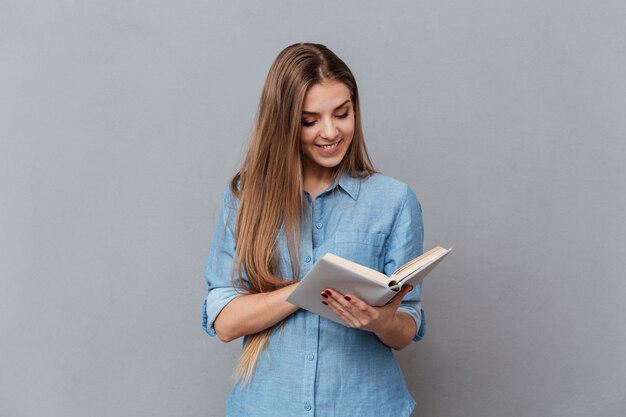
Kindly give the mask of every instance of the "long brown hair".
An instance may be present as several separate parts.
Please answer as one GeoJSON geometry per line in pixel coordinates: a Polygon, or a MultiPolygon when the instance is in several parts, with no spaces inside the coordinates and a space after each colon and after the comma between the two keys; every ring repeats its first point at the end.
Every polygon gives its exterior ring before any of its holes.
{"type": "MultiPolygon", "coordinates": [[[[264,85],[247,154],[241,168],[231,180],[231,190],[239,200],[235,229],[236,257],[233,270],[243,288],[252,294],[271,291],[299,280],[299,256],[300,222],[306,206],[304,201],[300,135],[302,106],[307,89],[315,84],[327,81],[338,81],[344,83],[350,91],[354,111],[355,127],[353,139],[341,163],[335,168],[333,180],[344,172],[356,177],[365,177],[375,172],[365,146],[361,123],[358,90],[354,76],[346,64],[325,46],[311,43],[297,43],[282,50],[271,66],[264,85]],[[277,237],[282,230],[286,239],[291,267],[291,277],[280,276],[279,264],[280,256],[277,245],[277,237]],[[244,283],[244,270],[249,284],[244,283]]],[[[237,376],[247,383],[251,379],[258,357],[267,344],[272,328],[248,336],[236,372],[237,376]]]]}

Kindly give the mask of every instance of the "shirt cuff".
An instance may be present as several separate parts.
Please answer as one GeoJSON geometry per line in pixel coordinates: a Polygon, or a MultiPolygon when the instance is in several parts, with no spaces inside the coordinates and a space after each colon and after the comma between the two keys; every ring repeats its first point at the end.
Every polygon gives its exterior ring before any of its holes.
{"type": "Polygon", "coordinates": [[[416,333],[412,340],[417,342],[421,340],[425,336],[426,330],[425,314],[421,307],[416,308],[405,304],[401,304],[397,310],[406,313],[412,317],[416,324],[416,333]]]}
{"type": "Polygon", "coordinates": [[[225,287],[223,288],[215,288],[211,290],[204,301],[202,325],[203,329],[211,336],[215,336],[216,332],[214,328],[214,322],[221,311],[227,304],[235,298],[240,295],[234,288],[230,287],[230,288],[225,287]]]}

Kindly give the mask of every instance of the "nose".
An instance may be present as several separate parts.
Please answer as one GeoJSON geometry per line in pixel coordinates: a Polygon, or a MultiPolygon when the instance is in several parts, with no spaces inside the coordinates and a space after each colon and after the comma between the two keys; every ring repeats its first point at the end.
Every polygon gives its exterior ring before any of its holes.
{"type": "Polygon", "coordinates": [[[334,139],[338,134],[338,129],[336,125],[334,123],[332,119],[328,120],[328,119],[324,121],[323,120],[320,135],[323,139],[334,139]]]}

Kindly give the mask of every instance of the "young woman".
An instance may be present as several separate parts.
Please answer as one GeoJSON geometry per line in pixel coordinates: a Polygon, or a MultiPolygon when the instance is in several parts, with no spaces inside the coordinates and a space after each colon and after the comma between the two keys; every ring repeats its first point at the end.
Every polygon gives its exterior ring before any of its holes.
{"type": "Polygon", "coordinates": [[[426,326],[420,302],[420,287],[403,289],[385,307],[373,307],[352,295],[339,293],[330,287],[320,295],[320,301],[344,318],[346,327],[296,307],[284,300],[319,257],[331,252],[390,275],[399,266],[423,252],[423,230],[421,207],[414,193],[406,184],[376,172],[368,156],[361,126],[358,90],[354,77],[344,62],[323,45],[301,43],[289,46],[278,55],[267,75],[249,148],[243,164],[224,193],[221,212],[205,272],[209,290],[204,305],[203,326],[208,333],[228,342],[243,336],[244,346],[237,370],[237,378],[227,402],[227,416],[327,416],[394,417],[409,416],[415,405],[392,353],[423,337],[426,326]]]}

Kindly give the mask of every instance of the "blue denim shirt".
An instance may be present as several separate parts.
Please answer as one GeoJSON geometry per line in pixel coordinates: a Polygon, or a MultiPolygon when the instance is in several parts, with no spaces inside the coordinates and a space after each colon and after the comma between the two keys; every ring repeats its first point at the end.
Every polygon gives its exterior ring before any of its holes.
{"type": "MultiPolygon", "coordinates": [[[[282,327],[275,328],[271,335],[267,352],[261,355],[250,383],[245,387],[235,382],[227,401],[227,416],[320,416],[401,417],[410,415],[415,404],[406,387],[404,379],[390,348],[382,343],[374,333],[341,325],[301,309],[287,317],[282,327]]],[[[382,174],[374,174],[364,180],[343,175],[316,198],[313,206],[310,196],[306,195],[309,208],[308,217],[303,220],[300,245],[300,268],[302,277],[310,270],[315,261],[326,253],[331,252],[390,275],[397,267],[423,253],[423,228],[421,206],[413,191],[404,183],[382,174]]],[[[220,216],[205,272],[208,289],[203,311],[203,326],[209,335],[215,335],[214,320],[227,303],[241,294],[233,286],[231,275],[235,247],[233,235],[238,200],[227,189],[224,195],[220,216]]],[[[415,320],[417,331],[413,340],[418,341],[425,335],[425,323],[420,301],[421,283],[405,296],[399,310],[408,314],[415,320]]],[[[283,278],[292,276],[285,238],[280,237],[278,242],[281,253],[281,271],[283,278]]]]}

